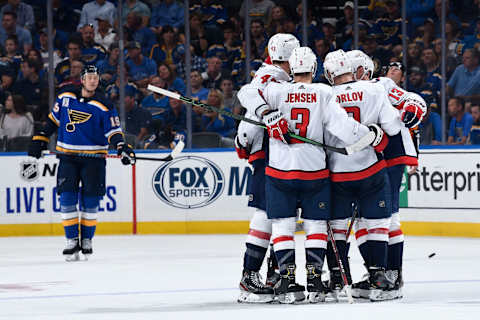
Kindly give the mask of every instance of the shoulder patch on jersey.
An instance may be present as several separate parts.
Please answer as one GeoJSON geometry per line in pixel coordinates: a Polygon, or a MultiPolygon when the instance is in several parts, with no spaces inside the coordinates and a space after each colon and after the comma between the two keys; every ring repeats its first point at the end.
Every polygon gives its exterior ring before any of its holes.
{"type": "Polygon", "coordinates": [[[75,99],[77,98],[75,94],[71,92],[64,92],[60,94],[59,93],[58,98],[62,98],[67,97],[75,99]]]}

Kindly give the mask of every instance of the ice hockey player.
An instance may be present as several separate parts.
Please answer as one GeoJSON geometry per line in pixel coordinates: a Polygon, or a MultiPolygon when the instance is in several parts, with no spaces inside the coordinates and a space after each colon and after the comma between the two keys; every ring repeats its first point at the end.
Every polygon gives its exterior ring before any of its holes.
{"type": "MultiPolygon", "coordinates": [[[[401,124],[401,132],[395,136],[389,137],[390,141],[384,152],[390,184],[392,203],[392,216],[389,231],[389,238],[387,268],[387,277],[394,283],[394,287],[388,293],[390,299],[402,297],[403,280],[402,275],[404,236],[401,228],[399,212],[399,197],[402,180],[406,165],[413,166],[418,166],[418,146],[410,131],[417,127],[426,111],[426,103],[418,94],[406,91],[399,86],[404,76],[404,69],[402,64],[398,62],[391,62],[386,71],[386,77],[380,77],[372,80],[384,86],[390,102],[398,111],[401,124]]],[[[362,67],[366,71],[363,80],[369,80],[373,74],[373,61],[361,51],[355,50],[346,54],[352,57],[353,69],[360,73],[362,67]]],[[[355,226],[357,243],[360,248],[365,241],[366,232],[363,219],[359,219],[355,226]]],[[[367,297],[368,279],[353,285],[352,294],[356,297],[367,297]]],[[[361,253],[365,251],[360,249],[361,253]]]]}
{"type": "Polygon", "coordinates": [[[289,62],[294,79],[293,83],[270,83],[262,93],[267,104],[258,108],[265,108],[260,115],[267,127],[269,138],[269,155],[266,170],[266,202],[268,218],[272,220],[272,235],[275,253],[279,264],[281,278],[275,287],[275,292],[280,303],[294,303],[305,299],[304,286],[296,283],[295,247],[294,236],[296,225],[296,208],[300,207],[302,211],[303,225],[306,235],[305,241],[308,301],[312,303],[324,301],[327,290],[320,279],[327,246],[327,222],[331,213],[329,171],[326,166],[326,156],[324,148],[296,140],[287,136],[290,129],[300,136],[323,142],[324,135],[328,132],[348,144],[362,145],[359,149],[380,143],[383,131],[377,127],[368,128],[349,117],[335,100],[330,87],[322,84],[311,84],[317,66],[316,57],[308,46],[293,49],[289,62]]]}
{"type": "Polygon", "coordinates": [[[27,154],[38,159],[42,156],[42,151],[47,149],[49,138],[53,133],[59,131],[56,143],[57,156],[60,160],[57,175],[57,192],[60,196],[60,202],[61,212],[65,234],[67,241],[63,254],[67,261],[78,260],[80,250],[86,258],[93,253],[92,240],[95,232],[97,221],[97,213],[100,199],[105,195],[105,174],[106,160],[101,157],[94,157],[76,156],[76,153],[98,155],[106,154],[109,144],[115,147],[124,165],[135,164],[135,155],[133,150],[125,143],[117,112],[112,104],[97,89],[99,82],[99,74],[96,66],[86,65],[81,74],[81,89],[69,91],[59,94],[45,124],[41,130],[34,135],[27,154]],[[79,216],[81,225],[79,231],[79,216]]]}
{"type": "MultiPolygon", "coordinates": [[[[243,121],[239,125],[235,142],[235,148],[240,159],[247,159],[253,168],[253,174],[249,182],[248,190],[249,198],[248,206],[256,209],[250,222],[250,228],[246,241],[246,248],[242,276],[240,283],[240,295],[237,302],[258,303],[272,302],[274,295],[273,286],[278,280],[278,274],[274,270],[276,264],[273,251],[268,262],[268,269],[266,286],[262,283],[259,272],[270,243],[271,231],[271,221],[267,219],[265,203],[265,159],[268,140],[264,129],[243,121]]],[[[268,83],[273,82],[290,80],[290,69],[288,60],[293,49],[300,46],[298,41],[293,35],[280,33],[271,37],[268,44],[269,59],[272,63],[265,63],[257,70],[251,83],[241,88],[238,94],[239,101],[247,110],[246,117],[258,121],[260,120],[255,114],[255,109],[258,105],[259,100],[261,104],[265,103],[259,92],[263,91],[268,83]]]]}
{"type": "MultiPolygon", "coordinates": [[[[386,173],[386,163],[381,153],[388,143],[386,134],[374,148],[368,148],[349,156],[336,153],[328,152],[328,163],[331,171],[332,191],[332,217],[331,224],[337,245],[343,264],[347,266],[347,248],[346,237],[348,222],[352,214],[352,205],[356,206],[360,214],[364,219],[368,233],[366,242],[368,250],[367,262],[369,274],[369,297],[372,301],[383,300],[383,291],[391,289],[393,285],[386,277],[385,272],[387,264],[388,229],[390,224],[391,206],[388,177],[386,173]]],[[[335,97],[342,107],[355,119],[363,124],[368,124],[375,128],[380,128],[375,124],[379,124],[386,133],[391,136],[399,133],[401,127],[398,118],[398,114],[387,99],[385,89],[381,85],[364,81],[355,82],[350,61],[343,50],[338,50],[327,54],[324,64],[325,75],[328,81],[332,84],[335,97]]],[[[330,274],[330,288],[336,292],[344,286],[333,251],[329,245],[328,259],[330,274]]],[[[327,145],[342,146],[342,142],[332,135],[326,135],[327,145]]]]}

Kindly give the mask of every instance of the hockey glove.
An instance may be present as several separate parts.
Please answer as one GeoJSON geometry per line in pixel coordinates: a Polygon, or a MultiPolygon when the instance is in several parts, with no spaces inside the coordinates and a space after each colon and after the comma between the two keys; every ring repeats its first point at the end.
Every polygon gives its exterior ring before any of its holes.
{"type": "Polygon", "coordinates": [[[28,150],[28,155],[34,157],[38,159],[42,157],[42,151],[47,150],[48,146],[49,138],[44,135],[38,134],[40,135],[37,135],[33,136],[32,140],[29,145],[28,150]]]}
{"type": "Polygon", "coordinates": [[[288,123],[283,114],[280,110],[276,110],[268,113],[264,115],[263,120],[267,127],[268,134],[270,138],[278,139],[288,145],[289,139],[288,132],[289,130],[288,123]]]}
{"type": "Polygon", "coordinates": [[[121,156],[121,161],[123,165],[131,165],[135,164],[136,160],[135,154],[131,146],[123,142],[120,142],[117,147],[117,155],[121,156]]]}
{"type": "Polygon", "coordinates": [[[248,147],[248,142],[246,136],[242,137],[238,135],[235,138],[234,143],[237,154],[239,159],[248,159],[250,154],[250,151],[248,147]]]}
{"type": "Polygon", "coordinates": [[[379,153],[383,151],[387,145],[388,143],[388,139],[387,135],[385,135],[382,129],[376,124],[369,124],[368,127],[375,135],[375,137],[371,144],[374,148],[375,151],[379,153]]]}
{"type": "Polygon", "coordinates": [[[421,107],[416,101],[410,100],[405,103],[401,115],[401,119],[405,126],[405,127],[410,128],[417,127],[415,126],[419,125],[423,117],[423,112],[421,107]]]}

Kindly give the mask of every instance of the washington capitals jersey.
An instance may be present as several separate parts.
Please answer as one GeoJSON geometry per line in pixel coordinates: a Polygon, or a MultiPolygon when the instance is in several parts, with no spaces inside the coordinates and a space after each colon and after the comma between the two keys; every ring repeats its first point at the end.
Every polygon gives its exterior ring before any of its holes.
{"type": "Polygon", "coordinates": [[[82,98],[80,92],[68,91],[58,95],[54,106],[51,112],[48,116],[58,127],[58,134],[56,150],[68,153],[107,153],[109,143],[112,137],[118,134],[122,135],[118,114],[111,104],[100,94],[96,93],[93,97],[87,98],[82,98]]]}
{"type": "MultiPolygon", "coordinates": [[[[260,121],[259,115],[263,112],[256,113],[257,108],[259,107],[264,109],[268,107],[261,94],[265,87],[271,82],[286,81],[290,79],[290,77],[284,70],[277,66],[271,64],[263,63],[261,67],[256,71],[255,75],[250,84],[243,86],[238,93],[237,97],[244,108],[247,109],[246,117],[256,121],[260,121]]],[[[263,150],[263,139],[264,131],[261,127],[242,121],[241,120],[238,130],[238,135],[246,135],[246,136],[251,147],[249,161],[254,161],[260,157],[264,158],[265,154],[263,150]]]]}
{"type": "MultiPolygon", "coordinates": [[[[380,85],[364,81],[351,82],[333,86],[333,91],[337,101],[345,110],[348,114],[361,123],[365,125],[374,123],[380,124],[383,130],[389,135],[394,135],[398,134],[401,128],[397,110],[389,102],[384,88],[380,85]]],[[[328,151],[328,158],[332,181],[352,181],[364,179],[378,172],[386,166],[381,154],[377,154],[374,149],[370,146],[351,155],[345,155],[328,151]]],[[[326,135],[325,141],[330,145],[340,147],[346,146],[343,141],[338,141],[338,138],[331,135],[326,135]]]]}

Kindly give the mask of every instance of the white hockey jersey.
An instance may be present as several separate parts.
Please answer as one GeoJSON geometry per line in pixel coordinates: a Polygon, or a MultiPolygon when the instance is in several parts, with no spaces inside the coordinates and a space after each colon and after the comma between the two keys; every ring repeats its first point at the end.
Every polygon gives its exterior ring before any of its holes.
{"type": "MultiPolygon", "coordinates": [[[[401,128],[398,112],[391,104],[387,98],[385,90],[381,85],[365,81],[352,82],[354,81],[334,86],[333,91],[337,101],[345,110],[349,115],[361,123],[366,125],[374,123],[379,124],[386,133],[391,136],[399,133],[401,128]]],[[[337,153],[328,152],[329,167],[331,171],[331,179],[336,182],[347,181],[352,181],[364,179],[378,172],[382,169],[386,167],[386,163],[383,159],[382,155],[375,152],[374,148],[370,146],[360,151],[349,156],[337,153]]],[[[341,141],[335,136],[328,134],[325,139],[327,144],[339,147],[344,147],[345,143],[341,141]]]]}
{"type": "MultiPolygon", "coordinates": [[[[350,118],[335,100],[331,87],[321,84],[293,83],[275,83],[271,82],[262,93],[271,110],[281,110],[288,122],[290,130],[301,136],[323,143],[325,132],[329,132],[332,136],[336,136],[347,145],[353,144],[369,132],[368,128],[350,118]]],[[[293,139],[288,145],[272,137],[269,141],[269,157],[265,174],[280,179],[289,179],[311,180],[329,177],[329,171],[326,167],[326,156],[324,148],[293,139]]]]}
{"type": "MultiPolygon", "coordinates": [[[[262,96],[262,92],[267,85],[271,82],[287,81],[290,80],[290,76],[281,68],[271,64],[263,63],[261,67],[255,72],[255,75],[250,84],[244,85],[239,91],[237,95],[240,102],[247,110],[245,117],[261,122],[259,115],[268,108],[262,96]],[[257,107],[260,107],[258,115],[256,112],[257,107]]],[[[237,134],[241,136],[245,136],[250,146],[250,155],[248,160],[250,163],[258,159],[265,158],[265,154],[263,147],[264,130],[260,127],[241,120],[237,132],[237,134]]]]}
{"type": "MultiPolygon", "coordinates": [[[[374,82],[381,84],[385,89],[388,95],[388,98],[391,103],[398,111],[400,124],[402,124],[400,133],[396,136],[390,137],[388,145],[384,151],[384,156],[388,167],[400,164],[411,165],[411,166],[418,165],[418,155],[416,147],[409,128],[406,128],[401,121],[400,117],[403,107],[403,103],[410,93],[400,87],[391,79],[387,77],[381,77],[371,80],[374,82]]],[[[425,114],[427,110],[422,110],[425,114]]]]}

